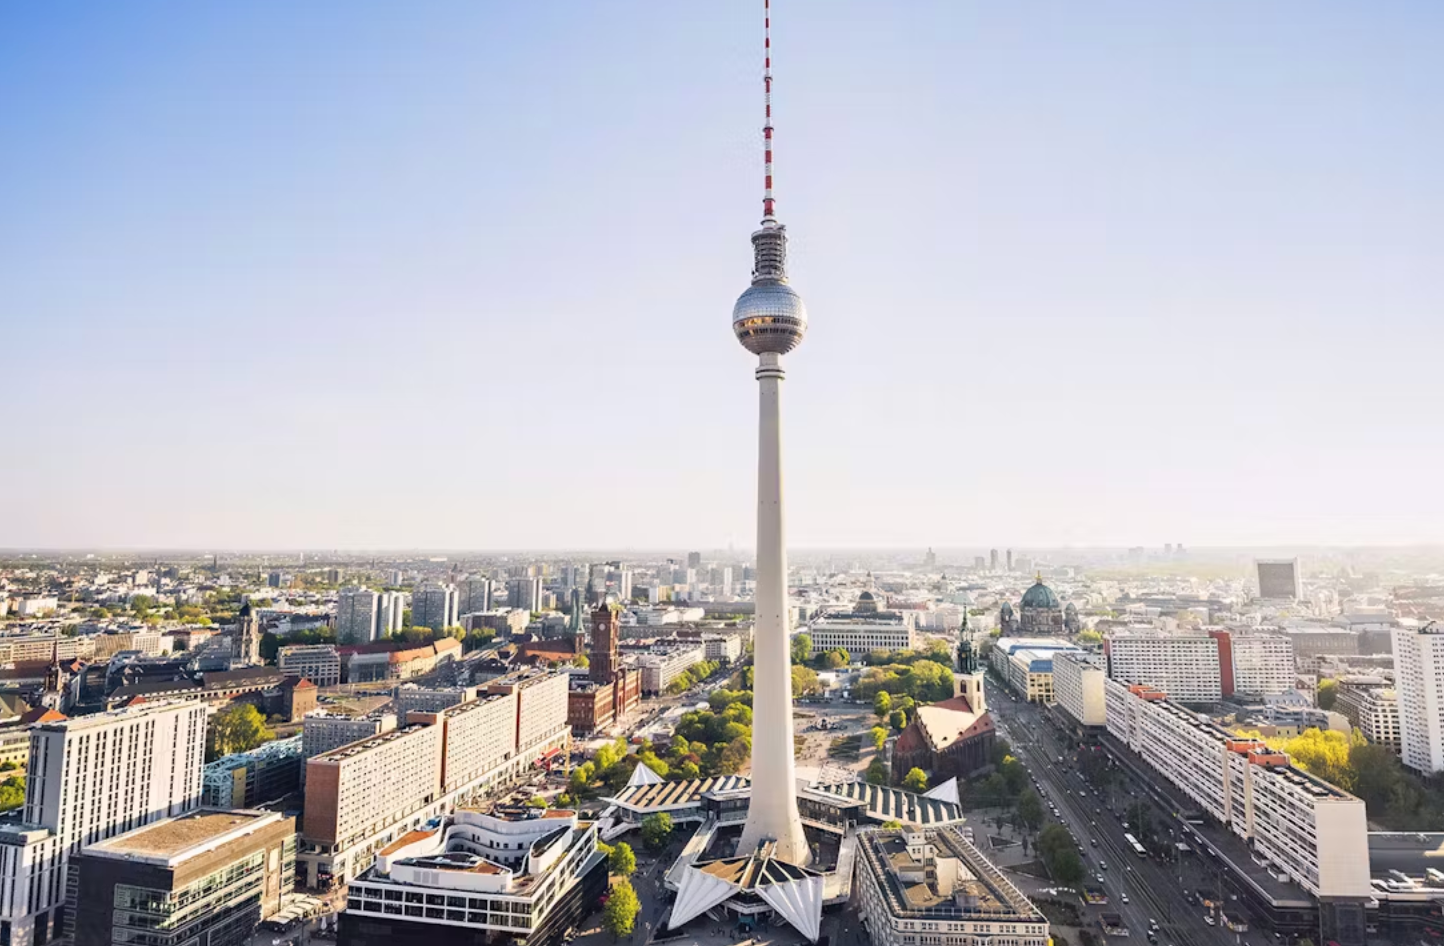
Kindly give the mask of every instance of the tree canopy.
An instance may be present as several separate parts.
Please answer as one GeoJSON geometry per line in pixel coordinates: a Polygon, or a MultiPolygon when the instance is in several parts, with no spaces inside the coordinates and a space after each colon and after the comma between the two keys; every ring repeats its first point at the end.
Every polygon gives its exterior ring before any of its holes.
{"type": "Polygon", "coordinates": [[[275,733],[266,727],[264,718],[254,706],[248,703],[231,705],[217,713],[211,720],[207,735],[207,756],[211,761],[229,754],[248,751],[275,738],[275,733]]]}
{"type": "Polygon", "coordinates": [[[613,884],[603,912],[603,927],[616,939],[630,935],[634,928],[636,918],[641,909],[640,901],[630,881],[623,879],[613,884]]]}

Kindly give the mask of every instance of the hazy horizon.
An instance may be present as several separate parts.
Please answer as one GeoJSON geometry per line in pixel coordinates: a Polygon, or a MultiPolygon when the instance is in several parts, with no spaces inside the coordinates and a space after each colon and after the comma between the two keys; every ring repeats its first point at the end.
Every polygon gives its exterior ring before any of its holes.
{"type": "MultiPolygon", "coordinates": [[[[327,1],[298,6],[17,5],[0,9],[0,313],[12,447],[0,468],[1,544],[18,549],[510,549],[750,547],[755,527],[756,381],[727,323],[750,268],[748,237],[760,214],[760,2],[668,9],[633,1],[531,8],[439,0],[419,8],[327,1]]],[[[1220,2],[974,5],[774,0],[778,214],[789,229],[793,282],[812,314],[808,339],[787,361],[784,419],[789,546],[795,550],[1025,547],[1415,548],[1444,540],[1437,354],[1444,345],[1444,132],[1436,114],[1444,93],[1444,6],[1220,2]]]]}

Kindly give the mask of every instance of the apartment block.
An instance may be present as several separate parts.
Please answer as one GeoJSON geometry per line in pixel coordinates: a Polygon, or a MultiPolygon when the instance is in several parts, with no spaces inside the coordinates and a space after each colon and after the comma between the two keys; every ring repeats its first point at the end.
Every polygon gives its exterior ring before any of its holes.
{"type": "Polygon", "coordinates": [[[517,752],[522,753],[553,740],[567,730],[568,676],[566,673],[536,669],[516,672],[489,682],[484,686],[488,694],[516,694],[515,747],[517,752]]]}
{"type": "Polygon", "coordinates": [[[502,693],[488,693],[479,698],[433,712],[413,711],[407,715],[409,720],[442,726],[444,751],[442,781],[443,792],[448,794],[464,789],[471,792],[484,792],[490,788],[486,777],[491,773],[501,774],[505,762],[517,752],[513,727],[517,712],[518,691],[502,693]]]}
{"type": "Polygon", "coordinates": [[[200,805],[207,711],[203,703],[162,701],[95,715],[40,723],[31,728],[25,800],[19,819],[0,828],[0,942],[41,944],[67,932],[67,872],[72,858],[81,848],[167,817],[176,817],[200,805]]]}
{"type": "Polygon", "coordinates": [[[1057,704],[1082,726],[1101,727],[1107,723],[1104,690],[1106,671],[1101,659],[1085,653],[1058,653],[1052,659],[1054,693],[1057,704]]]}
{"type": "Polygon", "coordinates": [[[1228,635],[1223,631],[1219,637],[1211,634],[1155,636],[1135,634],[1118,634],[1105,638],[1104,649],[1110,679],[1128,685],[1139,684],[1166,691],[1174,701],[1200,704],[1216,702],[1233,692],[1231,653],[1221,657],[1220,644],[1228,635]],[[1227,681],[1222,670],[1226,665],[1229,669],[1227,681]]]}
{"type": "Polygon", "coordinates": [[[1294,648],[1291,639],[1281,635],[1247,635],[1231,634],[1229,644],[1232,660],[1232,678],[1233,690],[1236,695],[1257,698],[1277,695],[1294,688],[1296,679],[1294,648]]]}
{"type": "Polygon", "coordinates": [[[458,595],[455,586],[448,584],[427,583],[414,589],[411,600],[412,622],[414,626],[438,630],[458,624],[458,595]]]}
{"type": "Polygon", "coordinates": [[[1292,766],[1287,755],[1273,750],[1261,741],[1237,737],[1169,699],[1165,693],[1154,688],[1109,680],[1105,685],[1108,731],[1206,812],[1248,843],[1255,856],[1316,897],[1368,897],[1371,893],[1365,806],[1359,799],[1292,766]]]}
{"type": "Polygon", "coordinates": [[[1403,764],[1419,772],[1430,773],[1444,769],[1444,627],[1431,622],[1423,627],[1399,627],[1392,630],[1395,677],[1403,764]]]}
{"type": "Polygon", "coordinates": [[[405,720],[408,713],[415,711],[434,713],[475,699],[477,694],[476,687],[422,687],[415,684],[401,684],[393,689],[393,707],[398,716],[405,720]]]}
{"type": "Polygon", "coordinates": [[[693,666],[705,659],[705,647],[701,642],[660,647],[648,653],[643,653],[636,658],[636,663],[641,672],[641,687],[644,694],[654,695],[663,693],[672,682],[693,666]]]}
{"type": "Polygon", "coordinates": [[[337,642],[341,644],[356,644],[369,643],[378,637],[379,593],[364,587],[347,587],[339,593],[336,620],[337,642]]]}
{"type": "Polygon", "coordinates": [[[349,744],[367,739],[397,729],[398,719],[395,714],[384,712],[360,716],[315,712],[304,717],[302,723],[302,755],[306,760],[349,744]]]}

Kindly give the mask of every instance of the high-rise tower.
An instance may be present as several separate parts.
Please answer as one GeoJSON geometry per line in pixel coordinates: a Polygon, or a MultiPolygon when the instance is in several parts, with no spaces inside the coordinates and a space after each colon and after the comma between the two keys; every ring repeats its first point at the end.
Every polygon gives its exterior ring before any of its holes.
{"type": "Polygon", "coordinates": [[[780,410],[781,381],[785,378],[780,357],[799,345],[807,329],[806,311],[800,296],[786,283],[786,229],[776,219],[773,193],[770,46],[770,2],[764,0],[764,211],[760,227],[751,236],[754,253],[752,283],[734,305],[732,324],[738,341],[760,360],[755,374],[760,386],[758,477],[757,560],[755,585],[754,726],[752,754],[752,786],[748,817],[737,851],[749,854],[762,840],[775,840],[774,856],[804,866],[810,858],[796,802],[790,661],[787,612],[787,571],[783,503],[780,410]]]}

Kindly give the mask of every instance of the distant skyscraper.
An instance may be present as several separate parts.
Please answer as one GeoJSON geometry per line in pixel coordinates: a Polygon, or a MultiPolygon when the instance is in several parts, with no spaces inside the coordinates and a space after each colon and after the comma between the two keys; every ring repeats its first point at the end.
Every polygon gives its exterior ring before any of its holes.
{"type": "Polygon", "coordinates": [[[507,584],[508,590],[508,606],[529,611],[537,611],[542,609],[542,594],[541,579],[534,577],[524,577],[510,579],[507,584]]]}
{"type": "Polygon", "coordinates": [[[1444,628],[1434,621],[1419,628],[1393,628],[1392,639],[1402,761],[1406,766],[1426,774],[1444,770],[1444,628]]]}
{"type": "Polygon", "coordinates": [[[930,570],[936,567],[937,557],[932,548],[928,548],[925,554],[923,564],[925,569],[929,569],[930,570]]]}
{"type": "Polygon", "coordinates": [[[1259,587],[1259,597],[1267,599],[1281,599],[1298,600],[1302,597],[1299,573],[1299,560],[1295,558],[1284,560],[1257,560],[1256,565],[1259,587]]]}
{"type": "Polygon", "coordinates": [[[338,594],[336,628],[338,644],[359,644],[371,642],[377,638],[379,593],[363,587],[347,587],[338,594]]]}
{"type": "Polygon", "coordinates": [[[989,559],[989,569],[995,572],[998,570],[999,562],[999,551],[995,548],[990,550],[989,559]]]}
{"type": "Polygon", "coordinates": [[[701,552],[693,551],[688,553],[687,558],[687,567],[691,569],[697,569],[701,567],[702,561],[701,552]]]}
{"type": "Polygon", "coordinates": [[[423,626],[438,630],[455,625],[458,619],[457,606],[457,592],[455,587],[449,584],[428,583],[420,586],[413,592],[411,606],[413,626],[423,626]]]}
{"type": "Polygon", "coordinates": [[[1013,571],[1014,562],[1012,549],[1008,549],[1006,552],[1006,571],[1010,573],[1013,571]]]}
{"type": "Polygon", "coordinates": [[[811,860],[796,800],[785,524],[783,506],[781,410],[782,356],[799,345],[807,329],[807,314],[801,298],[788,284],[786,268],[786,232],[775,216],[772,188],[772,139],[769,17],[764,75],[766,118],[764,126],[765,180],[762,225],[750,236],[754,251],[752,283],[734,305],[732,325],[739,342],[759,360],[755,375],[760,387],[757,542],[754,643],[754,713],[766,723],[755,728],[752,752],[752,788],[748,814],[737,851],[750,855],[764,840],[775,840],[774,857],[801,866],[811,860]]]}

